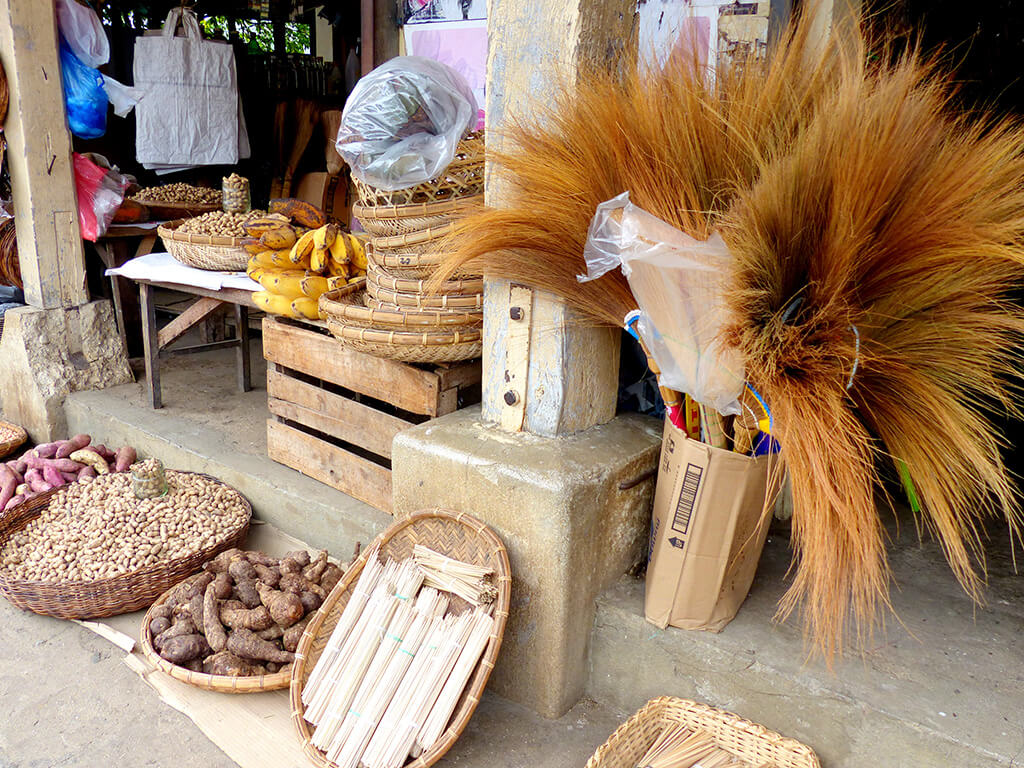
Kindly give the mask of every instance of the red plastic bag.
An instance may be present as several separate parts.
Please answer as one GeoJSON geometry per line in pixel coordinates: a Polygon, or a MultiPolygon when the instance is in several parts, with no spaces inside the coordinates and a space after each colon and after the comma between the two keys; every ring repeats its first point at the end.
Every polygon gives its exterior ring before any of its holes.
{"type": "Polygon", "coordinates": [[[129,183],[127,179],[118,172],[101,167],[79,153],[73,153],[73,159],[81,235],[83,239],[94,242],[105,233],[124,197],[124,193],[129,183]]]}

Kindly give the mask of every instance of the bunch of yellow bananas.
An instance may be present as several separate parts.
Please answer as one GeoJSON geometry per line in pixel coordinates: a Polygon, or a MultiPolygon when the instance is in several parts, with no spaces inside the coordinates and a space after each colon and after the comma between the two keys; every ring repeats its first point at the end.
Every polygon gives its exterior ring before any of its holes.
{"type": "Polygon", "coordinates": [[[365,274],[367,261],[362,241],[349,233],[341,231],[337,224],[328,223],[315,229],[292,225],[284,215],[270,214],[247,224],[246,228],[251,240],[243,246],[251,253],[247,274],[265,289],[253,294],[254,302],[267,313],[317,320],[319,295],[329,290],[336,288],[365,274]]]}

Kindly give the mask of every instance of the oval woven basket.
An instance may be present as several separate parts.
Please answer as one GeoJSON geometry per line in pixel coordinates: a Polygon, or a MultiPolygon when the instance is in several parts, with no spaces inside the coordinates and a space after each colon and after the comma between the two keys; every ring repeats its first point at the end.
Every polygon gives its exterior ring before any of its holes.
{"type": "MultiPolygon", "coordinates": [[[[0,420],[0,459],[4,458],[15,451],[27,441],[27,434],[25,430],[19,426],[10,422],[0,420]]],[[[2,317],[0,317],[0,329],[2,329],[2,317]]]]}
{"type": "Polygon", "coordinates": [[[214,211],[221,210],[221,203],[200,204],[196,203],[173,203],[149,200],[139,197],[134,197],[133,200],[147,207],[150,213],[150,219],[154,221],[161,220],[173,220],[190,218],[214,211]]]}
{"type": "Polygon", "coordinates": [[[706,732],[718,746],[752,766],[770,766],[774,768],[820,768],[820,762],[812,749],[807,745],[769,730],[729,712],[696,702],[672,697],[660,697],[650,701],[627,721],[621,725],[587,762],[586,768],[636,768],[640,760],[665,728],[683,725],[706,732]]]}
{"type": "Polygon", "coordinates": [[[480,327],[483,320],[482,312],[426,310],[411,310],[407,309],[387,310],[368,307],[364,300],[365,294],[362,290],[345,292],[341,289],[322,294],[319,300],[320,315],[323,319],[334,318],[343,323],[370,328],[377,327],[424,330],[431,328],[465,327],[470,328],[480,327]]]}
{"type": "Polygon", "coordinates": [[[430,280],[399,277],[394,276],[385,271],[375,263],[368,263],[367,280],[378,288],[386,290],[412,294],[435,295],[459,294],[463,295],[480,294],[483,290],[483,277],[462,278],[443,282],[434,291],[429,284],[430,280]]]}
{"type": "Polygon", "coordinates": [[[386,237],[413,233],[422,230],[440,227],[473,211],[482,205],[483,195],[478,195],[458,200],[397,206],[353,206],[353,214],[359,221],[368,234],[374,237],[386,237]]]}
{"type": "Polygon", "coordinates": [[[141,645],[144,656],[159,670],[184,683],[209,691],[232,694],[239,694],[278,690],[288,687],[291,677],[291,670],[270,674],[254,676],[233,676],[217,675],[195,672],[174,664],[161,657],[154,648],[150,625],[153,609],[165,602],[174,586],[162,594],[146,613],[141,630],[141,645]]]}
{"type": "MultiPolygon", "coordinates": [[[[424,545],[447,556],[493,569],[498,595],[494,605],[494,631],[471,677],[441,738],[417,758],[406,763],[404,768],[426,768],[437,762],[452,746],[466,727],[479,701],[498,655],[508,615],[511,593],[511,573],[507,552],[500,538],[486,525],[472,516],[439,510],[417,512],[393,524],[368,547],[331,593],[318,613],[306,628],[296,652],[290,691],[292,717],[305,753],[313,763],[321,768],[336,768],[322,752],[311,744],[312,727],[302,718],[305,710],[300,693],[347,604],[368,557],[379,546],[380,558],[392,557],[399,560],[411,556],[415,544],[424,545]]],[[[451,611],[459,612],[468,606],[453,595],[451,611]]]]}
{"type": "Polygon", "coordinates": [[[394,191],[379,190],[353,177],[360,204],[366,206],[404,205],[415,203],[435,202],[479,195],[483,193],[484,183],[485,134],[481,131],[467,134],[458,144],[454,158],[441,176],[410,188],[394,191]]]}
{"type": "Polygon", "coordinates": [[[249,255],[243,247],[246,238],[238,238],[180,233],[175,230],[186,220],[181,219],[158,226],[157,232],[168,251],[175,259],[189,266],[205,270],[238,272],[245,271],[248,263],[249,255]]]}
{"type": "Polygon", "coordinates": [[[449,220],[442,224],[431,228],[422,229],[409,233],[385,237],[373,237],[369,241],[375,249],[405,249],[421,247],[425,250],[424,246],[434,249],[444,249],[444,241],[454,232],[454,223],[449,220]]]}
{"type": "Polygon", "coordinates": [[[437,329],[422,333],[404,332],[388,328],[366,327],[328,316],[326,323],[329,331],[346,346],[368,354],[404,362],[423,363],[453,362],[474,359],[482,355],[482,330],[477,328],[463,329],[437,329]]]}
{"type": "Polygon", "coordinates": [[[451,294],[435,295],[416,293],[409,293],[384,289],[378,286],[368,274],[366,286],[367,296],[383,303],[419,309],[455,309],[482,310],[483,304],[483,293],[467,294],[451,294]]]}
{"type": "MultiPolygon", "coordinates": [[[[243,524],[220,541],[186,557],[109,578],[91,581],[55,582],[13,579],[0,570],[0,593],[17,607],[40,614],[65,619],[99,618],[137,611],[148,606],[163,593],[200,568],[202,564],[226,549],[239,546],[246,537],[252,512],[250,502],[234,488],[244,502],[249,513],[243,524]]],[[[0,547],[15,533],[40,514],[54,494],[62,489],[54,489],[24,502],[0,517],[0,547]]],[[[221,481],[207,475],[201,475],[225,486],[221,481]]]]}

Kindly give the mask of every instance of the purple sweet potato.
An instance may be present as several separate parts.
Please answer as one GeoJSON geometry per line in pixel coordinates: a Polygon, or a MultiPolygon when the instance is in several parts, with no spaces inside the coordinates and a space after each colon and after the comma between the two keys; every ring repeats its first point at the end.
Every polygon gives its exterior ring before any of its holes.
{"type": "Polygon", "coordinates": [[[16,475],[10,468],[5,465],[0,465],[0,509],[6,508],[7,503],[15,496],[15,490],[19,484],[16,475]]]}
{"type": "Polygon", "coordinates": [[[97,445],[93,444],[89,447],[107,461],[109,463],[114,461],[116,453],[102,444],[97,445]]]}
{"type": "Polygon", "coordinates": [[[66,482],[60,471],[50,464],[43,465],[42,472],[43,480],[51,487],[59,487],[65,485],[66,482]]]}
{"type": "Polygon", "coordinates": [[[3,508],[4,512],[9,512],[32,497],[23,494],[14,496],[7,502],[3,508]]]}
{"type": "Polygon", "coordinates": [[[18,478],[19,482],[23,482],[24,478],[23,479],[24,472],[27,468],[27,465],[21,460],[13,460],[6,462],[5,466],[18,478]]]}
{"type": "Polygon", "coordinates": [[[37,458],[53,458],[63,443],[57,442],[51,442],[37,446],[27,454],[24,458],[32,457],[37,458]]]}
{"type": "Polygon", "coordinates": [[[65,481],[68,484],[77,482],[79,478],[78,473],[60,472],[65,481]]]}
{"type": "Polygon", "coordinates": [[[64,472],[75,474],[79,473],[84,465],[69,458],[62,459],[55,459],[50,461],[50,464],[58,470],[64,472]]]}
{"type": "Polygon", "coordinates": [[[53,486],[46,482],[41,476],[37,476],[28,481],[28,485],[31,490],[36,493],[43,493],[52,490],[53,486]]]}
{"type": "Polygon", "coordinates": [[[96,470],[90,466],[86,466],[78,472],[78,480],[89,479],[94,479],[98,476],[96,470]]]}
{"type": "Polygon", "coordinates": [[[87,434],[79,434],[61,444],[55,455],[56,458],[67,458],[74,452],[82,449],[89,445],[91,441],[91,437],[87,434]]]}
{"type": "Polygon", "coordinates": [[[137,456],[136,450],[130,446],[124,446],[117,451],[114,460],[114,472],[121,472],[127,471],[132,464],[136,462],[137,456]]]}

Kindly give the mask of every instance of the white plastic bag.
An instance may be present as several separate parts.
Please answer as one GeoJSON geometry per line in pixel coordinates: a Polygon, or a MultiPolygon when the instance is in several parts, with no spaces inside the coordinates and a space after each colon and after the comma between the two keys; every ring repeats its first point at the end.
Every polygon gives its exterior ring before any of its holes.
{"type": "Polygon", "coordinates": [[[408,188],[439,176],[452,161],[459,141],[477,122],[477,104],[471,89],[463,77],[452,68],[440,62],[418,56],[405,56],[391,59],[359,80],[345,105],[336,144],[339,154],[350,164],[353,176],[374,187],[389,191],[408,188]]]}
{"type": "Polygon", "coordinates": [[[203,40],[195,14],[174,7],[169,13],[160,35],[138,37],[135,44],[134,69],[135,87],[145,94],[136,108],[136,148],[138,161],[147,167],[234,164],[239,160],[240,137],[237,78],[233,49],[228,43],[203,40]],[[173,34],[180,18],[185,31],[184,38],[173,34]]]}
{"type": "Polygon", "coordinates": [[[139,89],[128,86],[106,75],[102,75],[104,84],[104,89],[108,97],[109,102],[113,105],[115,114],[120,117],[125,117],[139,102],[143,96],[143,92],[139,89]]]}
{"type": "Polygon", "coordinates": [[[74,0],[57,0],[56,5],[59,29],[71,50],[80,61],[89,67],[97,68],[106,63],[110,57],[109,43],[99,17],[91,7],[79,3],[74,0]]]}
{"type": "Polygon", "coordinates": [[[584,252],[588,275],[578,277],[582,281],[595,279],[619,266],[624,272],[639,306],[636,328],[661,371],[660,383],[726,415],[740,415],[739,399],[744,381],[743,359],[737,351],[724,347],[719,336],[727,318],[723,290],[733,257],[717,232],[706,241],[699,241],[632,204],[626,192],[599,206],[591,224],[584,252]]]}

